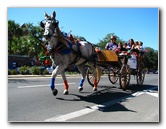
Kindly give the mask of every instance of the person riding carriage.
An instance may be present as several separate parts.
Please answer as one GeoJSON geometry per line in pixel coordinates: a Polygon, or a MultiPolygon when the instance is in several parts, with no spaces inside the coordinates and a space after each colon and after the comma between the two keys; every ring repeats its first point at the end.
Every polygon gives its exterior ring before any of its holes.
{"type": "Polygon", "coordinates": [[[116,42],[114,41],[116,41],[116,37],[115,36],[111,36],[110,40],[111,41],[107,43],[105,47],[106,50],[111,50],[115,51],[118,46],[116,42]]]}

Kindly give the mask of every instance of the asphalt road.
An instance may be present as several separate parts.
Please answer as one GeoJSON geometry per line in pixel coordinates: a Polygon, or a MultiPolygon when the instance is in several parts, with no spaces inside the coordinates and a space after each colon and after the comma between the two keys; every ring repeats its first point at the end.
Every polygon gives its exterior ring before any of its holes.
{"type": "Polygon", "coordinates": [[[84,84],[84,89],[80,94],[78,90],[78,85],[80,80],[80,76],[68,77],[69,89],[69,95],[63,95],[63,82],[61,77],[56,78],[56,87],[58,90],[58,96],[53,96],[49,87],[50,78],[48,77],[9,78],[8,79],[8,121],[11,122],[75,122],[159,122],[159,107],[158,82],[158,74],[146,74],[145,80],[143,86],[137,86],[134,77],[131,78],[130,86],[124,91],[118,88],[118,83],[114,85],[110,83],[106,76],[102,76],[98,88],[98,92],[93,92],[91,87],[86,80],[84,84]]]}

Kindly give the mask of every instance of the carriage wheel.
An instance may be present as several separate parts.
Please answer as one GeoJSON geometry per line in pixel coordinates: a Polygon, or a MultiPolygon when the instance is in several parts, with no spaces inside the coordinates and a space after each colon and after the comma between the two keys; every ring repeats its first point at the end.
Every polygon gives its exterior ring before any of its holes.
{"type": "MultiPolygon", "coordinates": [[[[87,79],[89,83],[93,88],[94,86],[94,78],[93,71],[90,66],[89,68],[88,66],[87,73],[87,79]]],[[[101,75],[100,67],[98,66],[96,67],[97,77],[97,85],[99,83],[101,75]]]]}
{"type": "Polygon", "coordinates": [[[137,69],[137,73],[136,77],[137,79],[137,83],[138,85],[142,85],[144,81],[145,75],[145,67],[143,62],[140,62],[137,69]]]}
{"type": "Polygon", "coordinates": [[[129,68],[126,68],[126,66],[123,66],[120,72],[119,80],[120,88],[123,88],[121,89],[126,90],[126,87],[129,85],[130,81],[130,72],[129,68]]]}
{"type": "Polygon", "coordinates": [[[108,77],[111,83],[114,84],[118,81],[119,76],[118,75],[118,71],[116,71],[113,69],[108,69],[109,73],[108,72],[108,77]]]}

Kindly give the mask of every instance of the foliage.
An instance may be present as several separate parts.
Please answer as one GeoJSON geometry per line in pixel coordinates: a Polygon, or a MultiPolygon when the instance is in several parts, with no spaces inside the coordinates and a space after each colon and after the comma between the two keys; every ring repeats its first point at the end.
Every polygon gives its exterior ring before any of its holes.
{"type": "Polygon", "coordinates": [[[8,75],[11,75],[11,69],[8,69],[8,75]]]}
{"type": "Polygon", "coordinates": [[[29,67],[25,66],[21,66],[20,69],[20,74],[26,75],[24,74],[29,74],[29,67]]]}
{"type": "Polygon", "coordinates": [[[155,51],[153,48],[147,47],[144,49],[148,50],[148,53],[145,54],[143,58],[143,62],[144,62],[146,68],[152,71],[156,70],[154,71],[158,70],[158,51],[155,51]]]}
{"type": "Polygon", "coordinates": [[[49,73],[46,69],[43,71],[43,75],[49,74],[49,73]]]}
{"type": "Polygon", "coordinates": [[[29,23],[23,25],[25,26],[21,26],[13,21],[9,20],[8,23],[8,53],[11,54],[24,55],[28,55],[33,57],[35,55],[44,55],[44,51],[41,45],[43,41],[42,40],[43,29],[39,26],[33,26],[33,24],[29,23]]]}
{"type": "Polygon", "coordinates": [[[17,73],[17,70],[15,69],[13,70],[11,70],[11,74],[14,75],[18,74],[17,73]]]}
{"type": "Polygon", "coordinates": [[[16,75],[17,74],[17,70],[16,69],[10,70],[12,69],[8,69],[8,75],[16,75]]]}
{"type": "Polygon", "coordinates": [[[78,39],[82,41],[87,41],[85,37],[79,36],[74,36],[75,39],[78,39]]]}
{"type": "Polygon", "coordinates": [[[120,42],[124,43],[124,41],[122,40],[117,36],[113,33],[111,33],[107,34],[102,40],[101,39],[97,45],[102,49],[105,49],[106,44],[109,42],[110,42],[110,40],[111,36],[115,36],[116,37],[116,41],[114,41],[118,44],[120,42]]]}
{"type": "Polygon", "coordinates": [[[21,25],[18,24],[14,22],[16,21],[10,20],[8,22],[8,41],[9,41],[8,45],[8,49],[10,54],[12,53],[12,45],[14,42],[15,46],[17,46],[17,42],[13,41],[17,36],[18,40],[21,35],[22,37],[22,30],[19,26],[21,25]]]}
{"type": "Polygon", "coordinates": [[[70,72],[67,71],[64,73],[70,75],[75,74],[79,74],[76,72],[70,72]]]}
{"type": "Polygon", "coordinates": [[[40,68],[36,66],[32,66],[34,67],[31,67],[30,72],[31,74],[35,75],[39,75],[41,72],[40,68]]]}

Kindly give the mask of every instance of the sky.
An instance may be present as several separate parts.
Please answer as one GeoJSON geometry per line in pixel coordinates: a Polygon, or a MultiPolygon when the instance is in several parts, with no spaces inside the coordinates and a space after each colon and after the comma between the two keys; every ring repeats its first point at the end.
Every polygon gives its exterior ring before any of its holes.
{"type": "Polygon", "coordinates": [[[21,24],[26,23],[33,23],[33,25],[39,25],[39,22],[44,19],[44,11],[50,16],[55,10],[56,14],[56,18],[59,22],[59,26],[62,31],[69,32],[71,29],[73,35],[82,36],[87,40],[95,44],[104,38],[108,33],[113,33],[121,39],[127,42],[131,37],[136,41],[141,41],[144,43],[144,47],[150,47],[158,51],[159,45],[159,24],[158,26],[159,20],[159,12],[158,8],[12,8],[8,7],[8,20],[13,20],[17,23],[21,24]]]}

